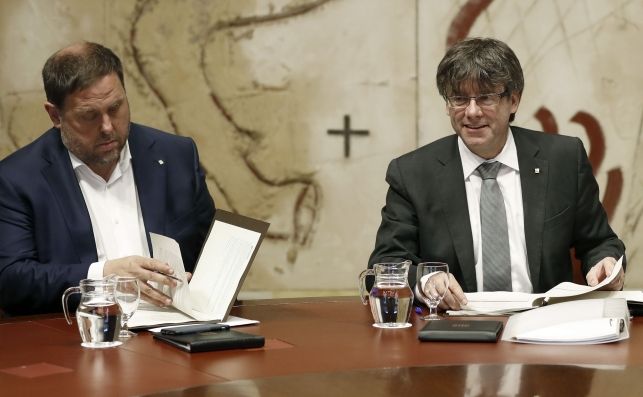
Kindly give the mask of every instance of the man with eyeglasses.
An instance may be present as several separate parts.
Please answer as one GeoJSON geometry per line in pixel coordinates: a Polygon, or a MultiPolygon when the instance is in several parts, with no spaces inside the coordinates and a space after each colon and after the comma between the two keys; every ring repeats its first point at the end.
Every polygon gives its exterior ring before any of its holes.
{"type": "MultiPolygon", "coordinates": [[[[617,261],[625,252],[624,244],[611,229],[598,196],[599,190],[582,143],[578,138],[533,131],[510,125],[518,109],[524,85],[522,69],[513,51],[503,42],[489,38],[470,38],[456,44],[447,51],[437,69],[437,86],[446,103],[446,110],[455,134],[438,140],[393,160],[388,167],[386,179],[389,186],[374,249],[368,264],[411,259],[414,265],[424,261],[439,261],[448,263],[451,276],[449,290],[439,306],[458,311],[467,301],[463,291],[517,291],[531,293],[545,292],[562,281],[572,281],[571,247],[575,249],[588,285],[595,285],[610,275],[617,261]]],[[[623,269],[605,289],[618,290],[624,285],[623,269]]],[[[415,285],[415,269],[411,268],[409,275],[411,285],[415,285]]]]}

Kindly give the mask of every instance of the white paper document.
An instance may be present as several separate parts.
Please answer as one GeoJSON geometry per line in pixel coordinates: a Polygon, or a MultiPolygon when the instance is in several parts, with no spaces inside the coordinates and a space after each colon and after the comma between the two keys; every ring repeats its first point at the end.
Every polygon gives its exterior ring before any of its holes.
{"type": "MultiPolygon", "coordinates": [[[[234,316],[229,315],[225,321],[220,324],[225,324],[231,327],[250,325],[259,323],[259,320],[252,320],[234,316]]],[[[165,326],[153,328],[147,329],[151,332],[160,332],[165,326]]],[[[188,323],[177,325],[172,325],[173,328],[177,327],[181,327],[191,325],[188,323]]]]}
{"type": "Polygon", "coordinates": [[[629,313],[625,299],[587,299],[560,303],[555,305],[537,308],[529,311],[512,315],[507,322],[502,338],[503,341],[540,344],[593,344],[613,342],[629,338],[629,313]]]}
{"type": "Polygon", "coordinates": [[[172,239],[161,235],[150,233],[154,258],[167,263],[173,268],[175,276],[182,281],[177,287],[161,290],[173,299],[172,306],[163,308],[142,301],[139,308],[128,322],[129,328],[148,328],[153,326],[200,321],[205,322],[222,322],[226,320],[246,274],[269,225],[263,222],[217,209],[214,221],[200,255],[191,280],[188,284],[178,243],[172,239]]]}
{"type": "Polygon", "coordinates": [[[610,298],[621,298],[631,301],[643,302],[643,291],[598,291],[599,289],[613,281],[622,267],[622,256],[617,262],[610,276],[594,287],[567,282],[560,283],[545,293],[536,294],[517,292],[485,292],[465,293],[468,303],[459,311],[448,311],[449,315],[498,315],[509,314],[531,309],[553,303],[557,303],[575,299],[610,298]]]}

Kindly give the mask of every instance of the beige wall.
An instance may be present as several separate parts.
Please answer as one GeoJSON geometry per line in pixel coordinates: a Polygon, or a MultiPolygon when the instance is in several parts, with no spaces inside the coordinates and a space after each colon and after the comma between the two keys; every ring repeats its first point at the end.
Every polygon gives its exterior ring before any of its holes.
{"type": "Polygon", "coordinates": [[[244,294],[275,291],[279,294],[356,293],[356,277],[370,254],[386,189],[383,173],[392,158],[452,131],[434,84],[434,71],[448,40],[469,35],[492,35],[508,42],[521,58],[526,77],[526,91],[515,124],[542,130],[554,120],[559,132],[581,137],[591,153],[603,148],[605,156],[595,171],[604,195],[609,195],[613,228],[627,241],[631,274],[636,274],[640,260],[643,174],[643,145],[640,141],[643,79],[639,71],[643,60],[639,21],[643,15],[643,1],[506,1],[378,0],[258,1],[4,0],[0,3],[0,158],[27,143],[50,126],[42,107],[41,65],[53,51],[75,40],[99,41],[114,49],[124,61],[133,120],[196,139],[217,206],[271,221],[271,236],[263,245],[244,287],[244,294]],[[350,115],[352,128],[370,130],[370,136],[352,138],[350,158],[344,158],[342,137],[328,135],[326,130],[342,128],[344,114],[350,115]]]}

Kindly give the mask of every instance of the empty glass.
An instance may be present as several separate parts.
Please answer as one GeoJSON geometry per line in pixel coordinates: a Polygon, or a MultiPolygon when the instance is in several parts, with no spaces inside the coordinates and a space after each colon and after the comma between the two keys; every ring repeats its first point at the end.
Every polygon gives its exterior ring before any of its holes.
{"type": "Polygon", "coordinates": [[[127,322],[132,316],[138,307],[140,299],[140,290],[137,277],[121,276],[115,277],[116,285],[115,293],[116,301],[121,309],[121,330],[119,334],[119,338],[129,338],[136,335],[136,334],[128,330],[127,322]]]}
{"type": "Polygon", "coordinates": [[[421,317],[422,320],[439,320],[440,318],[437,314],[437,308],[440,302],[443,298],[448,290],[449,286],[449,271],[447,263],[437,262],[424,262],[417,265],[417,279],[418,286],[417,290],[419,296],[429,308],[429,315],[421,317]],[[422,279],[426,278],[424,283],[422,279]]]}

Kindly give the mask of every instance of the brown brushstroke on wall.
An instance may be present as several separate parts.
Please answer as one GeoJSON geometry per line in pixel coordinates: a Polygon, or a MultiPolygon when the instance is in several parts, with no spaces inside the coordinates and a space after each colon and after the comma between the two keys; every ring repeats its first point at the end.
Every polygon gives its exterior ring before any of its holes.
{"type": "MultiPolygon", "coordinates": [[[[317,0],[301,4],[286,6],[279,11],[264,15],[254,15],[234,18],[229,20],[219,20],[206,30],[205,38],[199,45],[200,53],[199,68],[209,91],[209,96],[214,107],[232,127],[234,132],[245,138],[249,146],[239,151],[243,163],[259,183],[272,187],[284,187],[294,185],[302,185],[295,200],[292,215],[293,232],[288,234],[269,231],[266,237],[273,240],[289,241],[293,244],[288,255],[288,261],[292,263],[296,258],[297,249],[310,243],[315,224],[318,220],[322,194],[321,187],[314,177],[314,173],[300,173],[294,176],[286,177],[269,176],[253,161],[252,156],[264,134],[260,132],[244,127],[222,101],[208,78],[205,58],[206,48],[216,33],[228,29],[253,26],[273,22],[304,15],[322,6],[331,0],[317,0]]],[[[132,56],[138,72],[151,92],[159,101],[166,114],[171,125],[177,135],[183,134],[170,109],[168,100],[147,73],[140,49],[136,46],[139,23],[143,16],[159,3],[154,0],[139,0],[136,4],[132,18],[129,40],[132,56]]],[[[239,213],[239,207],[234,197],[226,191],[224,184],[215,174],[204,165],[206,176],[217,188],[223,196],[231,211],[239,213]]]]}
{"type": "Polygon", "coordinates": [[[555,119],[552,113],[546,107],[543,106],[542,105],[534,115],[534,116],[540,123],[544,132],[549,133],[558,133],[558,127],[555,119]]]}
{"type": "MultiPolygon", "coordinates": [[[[587,112],[583,111],[578,111],[569,121],[579,124],[584,128],[590,143],[590,149],[588,155],[589,161],[592,166],[593,172],[596,176],[601,166],[605,156],[606,147],[604,133],[600,124],[596,118],[587,112]]],[[[623,177],[621,167],[617,167],[608,171],[607,176],[607,182],[602,202],[609,220],[611,220],[616,211],[616,208],[620,200],[623,188],[623,177]]],[[[543,131],[550,133],[558,133],[558,127],[554,116],[550,110],[542,105],[534,115],[534,116],[541,124],[543,131]]]]}
{"type": "Polygon", "coordinates": [[[494,0],[469,0],[460,10],[453,19],[447,33],[446,48],[447,48],[467,37],[471,28],[477,19],[489,6],[494,0]]]}
{"type": "Polygon", "coordinates": [[[589,161],[595,171],[596,172],[601,166],[605,156],[605,141],[603,131],[597,119],[587,112],[579,111],[569,121],[579,124],[584,128],[589,140],[591,149],[589,155],[589,161]]]}

